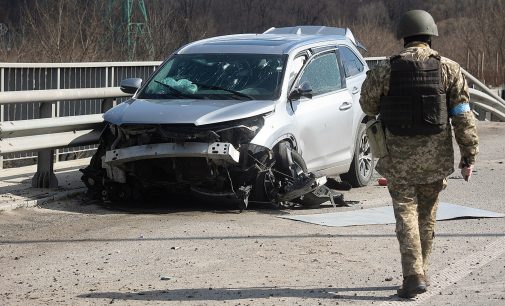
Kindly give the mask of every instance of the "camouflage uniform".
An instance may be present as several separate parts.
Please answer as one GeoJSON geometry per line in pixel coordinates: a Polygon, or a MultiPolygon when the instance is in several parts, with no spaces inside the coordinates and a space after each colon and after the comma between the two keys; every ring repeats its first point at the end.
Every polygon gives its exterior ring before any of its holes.
{"type": "MultiPolygon", "coordinates": [[[[386,129],[386,144],[389,154],[378,161],[376,170],[388,180],[388,189],[393,200],[393,204],[396,220],[396,231],[399,242],[404,276],[423,274],[427,271],[428,259],[431,252],[439,192],[446,187],[446,177],[454,171],[454,156],[451,125],[447,125],[446,131],[433,135],[401,136],[394,135],[386,129]]],[[[380,103],[380,97],[388,94],[391,68],[389,61],[384,61],[368,72],[367,77],[362,87],[360,103],[363,110],[369,116],[379,115],[380,103]]],[[[446,58],[441,57],[442,81],[448,100],[448,110],[452,109],[460,104],[469,103],[469,94],[467,84],[460,67],[457,63],[446,58]]],[[[452,126],[462,156],[466,156],[471,165],[475,163],[475,157],[478,152],[478,140],[474,116],[470,110],[451,117],[452,126]]],[[[424,43],[412,42],[398,55],[420,61],[428,60],[429,56],[439,54],[424,43]]]]}

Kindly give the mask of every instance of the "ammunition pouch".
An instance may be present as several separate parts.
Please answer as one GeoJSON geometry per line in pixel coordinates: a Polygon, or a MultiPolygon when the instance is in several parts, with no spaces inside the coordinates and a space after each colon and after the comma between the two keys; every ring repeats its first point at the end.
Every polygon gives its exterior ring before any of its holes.
{"type": "Polygon", "coordinates": [[[421,135],[430,135],[437,134],[445,130],[448,122],[448,113],[445,93],[436,95],[421,95],[418,100],[411,96],[385,96],[381,97],[381,105],[380,112],[382,121],[394,135],[404,136],[421,135]]]}
{"type": "Polygon", "coordinates": [[[387,156],[388,154],[384,129],[381,121],[373,119],[368,121],[366,125],[366,133],[368,137],[369,142],[373,157],[380,158],[387,156]]]}

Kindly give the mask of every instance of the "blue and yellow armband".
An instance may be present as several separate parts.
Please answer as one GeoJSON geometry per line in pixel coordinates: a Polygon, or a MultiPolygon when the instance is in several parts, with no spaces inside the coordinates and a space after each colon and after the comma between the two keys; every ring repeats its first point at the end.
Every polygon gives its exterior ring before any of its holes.
{"type": "Polygon", "coordinates": [[[459,104],[449,110],[449,114],[451,117],[456,116],[471,110],[470,107],[471,106],[467,103],[463,103],[459,104]]]}

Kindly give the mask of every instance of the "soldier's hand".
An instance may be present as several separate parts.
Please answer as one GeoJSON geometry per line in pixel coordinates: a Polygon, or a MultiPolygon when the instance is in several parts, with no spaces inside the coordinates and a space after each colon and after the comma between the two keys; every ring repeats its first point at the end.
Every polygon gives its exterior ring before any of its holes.
{"type": "Polygon", "coordinates": [[[472,172],[474,167],[475,166],[471,165],[468,167],[464,167],[461,169],[461,173],[463,177],[467,182],[469,181],[471,176],[472,176],[472,172]]]}
{"type": "Polygon", "coordinates": [[[470,179],[471,178],[474,166],[474,165],[469,164],[467,158],[462,157],[460,163],[459,162],[459,167],[461,170],[461,174],[465,180],[466,181],[468,182],[470,179]]]}

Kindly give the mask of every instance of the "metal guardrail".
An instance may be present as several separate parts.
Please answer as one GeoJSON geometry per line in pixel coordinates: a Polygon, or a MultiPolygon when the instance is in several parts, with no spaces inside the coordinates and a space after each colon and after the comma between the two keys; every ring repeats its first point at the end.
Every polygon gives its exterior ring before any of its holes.
{"type": "Polygon", "coordinates": [[[32,180],[32,186],[39,188],[58,187],[58,182],[53,170],[55,148],[73,147],[97,143],[103,126],[102,114],[51,118],[54,109],[55,101],[62,100],[72,101],[86,99],[102,99],[101,111],[104,112],[115,104],[116,98],[131,96],[122,92],[118,87],[112,88],[99,88],[77,89],[0,92],[0,104],[8,104],[25,103],[31,101],[40,101],[40,116],[47,118],[28,120],[8,121],[0,122],[0,154],[38,150],[37,171],[32,180]]]}
{"type": "Polygon", "coordinates": [[[477,110],[478,116],[480,120],[492,120],[495,118],[501,121],[505,121],[505,100],[500,97],[467,71],[463,69],[462,71],[466,78],[472,83],[475,88],[470,88],[470,101],[477,110]]]}
{"type": "MultiPolygon", "coordinates": [[[[0,155],[12,153],[38,150],[37,171],[32,180],[32,187],[56,187],[58,183],[53,171],[54,155],[54,149],[94,144],[98,142],[103,123],[102,114],[96,114],[59,117],[54,117],[58,101],[80,101],[88,99],[100,100],[100,113],[104,112],[115,104],[116,99],[129,96],[121,91],[118,87],[107,87],[101,88],[57,89],[0,92],[0,106],[2,111],[1,118],[4,119],[4,105],[13,105],[40,102],[38,113],[40,119],[22,120],[13,120],[0,122],[0,155]]],[[[463,72],[476,88],[470,90],[472,106],[487,112],[484,119],[490,114],[501,121],[505,121],[505,101],[494,93],[477,79],[464,70],[463,72]]],[[[35,68],[48,66],[60,69],[66,67],[71,64],[33,64],[35,68]]],[[[386,57],[366,58],[370,66],[382,61],[386,57]]],[[[0,63],[0,82],[4,80],[4,69],[6,65],[0,63]]],[[[76,67],[88,67],[88,64],[75,64],[76,67]]],[[[161,62],[148,62],[147,64],[157,66],[161,62]]],[[[27,64],[9,64],[8,67],[14,67],[27,64]]],[[[103,63],[103,67],[109,67],[111,63],[103,63]]],[[[145,61],[140,63],[145,66],[145,61]]]]}
{"type": "MultiPolygon", "coordinates": [[[[117,87],[122,79],[133,77],[147,78],[161,62],[154,61],[152,62],[101,62],[79,63],[0,63],[0,92],[23,92],[47,90],[77,89],[84,88],[102,88],[117,87]]],[[[51,117],[79,116],[93,114],[98,114],[102,112],[102,100],[90,98],[75,100],[58,100],[53,104],[51,117]]],[[[5,121],[40,119],[41,102],[35,98],[24,103],[0,104],[0,122],[5,121]]],[[[87,145],[89,146],[69,147],[56,150],[56,162],[70,158],[85,157],[95,149],[97,145],[87,145]]],[[[5,165],[34,163],[37,152],[24,152],[0,155],[0,170],[5,165]]],[[[117,103],[122,102],[123,98],[118,98],[117,103]]]]}

